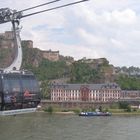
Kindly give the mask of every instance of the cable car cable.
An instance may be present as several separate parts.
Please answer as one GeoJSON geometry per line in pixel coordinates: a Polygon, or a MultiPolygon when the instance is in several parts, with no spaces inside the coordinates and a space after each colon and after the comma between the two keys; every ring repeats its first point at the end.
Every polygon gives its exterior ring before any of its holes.
{"type": "Polygon", "coordinates": [[[73,5],[83,2],[88,1],[90,0],[80,0],[82,1],[78,1],[76,2],[70,3],[63,5],[55,7],[48,9],[36,12],[30,14],[24,15],[20,18],[22,18],[34,15],[45,12],[57,9],[65,7],[72,5],[73,5]]]}
{"type": "Polygon", "coordinates": [[[20,11],[14,12],[16,13],[25,11],[37,8],[43,6],[48,5],[52,3],[54,3],[59,1],[61,0],[55,0],[53,1],[52,1],[42,4],[32,7],[25,9],[24,9],[20,11]]]}

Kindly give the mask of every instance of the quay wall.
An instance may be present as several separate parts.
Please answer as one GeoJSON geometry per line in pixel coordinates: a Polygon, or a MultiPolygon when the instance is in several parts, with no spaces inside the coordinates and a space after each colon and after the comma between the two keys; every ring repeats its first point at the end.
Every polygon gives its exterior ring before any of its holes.
{"type": "MultiPolygon", "coordinates": [[[[90,109],[95,108],[99,108],[101,106],[105,108],[109,108],[113,106],[119,102],[120,101],[100,102],[96,102],[80,101],[76,102],[78,101],[66,101],[68,102],[64,101],[57,101],[45,100],[41,100],[40,106],[41,104],[42,108],[50,107],[48,106],[57,107],[63,109],[78,108],[84,109],[89,108],[87,109],[92,108],[90,109]]],[[[131,105],[138,106],[140,105],[140,100],[135,100],[131,101],[133,100],[129,101],[130,100],[126,101],[125,99],[125,102],[127,102],[131,105]]],[[[121,101],[123,101],[122,99],[121,101]]]]}
{"type": "Polygon", "coordinates": [[[91,102],[81,101],[77,102],[73,101],[65,102],[67,101],[54,101],[46,100],[42,100],[40,104],[42,107],[43,108],[50,106],[54,107],[58,107],[62,109],[78,108],[83,108],[81,109],[88,108],[99,108],[101,106],[105,107],[105,108],[110,106],[116,102],[112,103],[114,102],[91,102]]]}

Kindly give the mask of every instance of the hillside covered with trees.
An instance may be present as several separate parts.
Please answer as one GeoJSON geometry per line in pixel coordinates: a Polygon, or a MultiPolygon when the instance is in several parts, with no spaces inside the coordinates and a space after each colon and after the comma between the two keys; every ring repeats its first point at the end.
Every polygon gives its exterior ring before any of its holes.
{"type": "MultiPolygon", "coordinates": [[[[140,75],[140,70],[139,68],[131,67],[129,68],[125,67],[119,68],[121,67],[113,67],[115,66],[109,64],[109,62],[106,58],[92,59],[88,59],[84,58],[80,60],[71,62],[72,63],[68,63],[68,57],[60,56],[60,59],[57,61],[51,61],[43,57],[42,52],[42,51],[36,48],[31,48],[26,46],[26,44],[22,44],[23,52],[23,58],[22,69],[26,69],[32,71],[36,76],[39,81],[42,81],[43,85],[44,83],[48,84],[50,82],[57,82],[78,83],[99,83],[112,82],[116,82],[120,85],[122,89],[135,90],[139,89],[140,91],[140,78],[139,73],[140,75]]],[[[0,67],[3,67],[8,65],[4,63],[8,63],[12,61],[13,57],[13,50],[10,49],[12,48],[1,48],[0,46],[0,67]]]]}
{"type": "Polygon", "coordinates": [[[70,64],[67,64],[67,62],[64,56],[62,60],[56,61],[51,61],[47,59],[44,59],[40,53],[40,49],[29,48],[25,46],[23,46],[23,63],[22,68],[25,69],[31,70],[36,75],[40,82],[41,81],[58,81],[60,78],[59,82],[78,83],[97,83],[112,82],[116,82],[120,85],[122,89],[135,90],[140,89],[140,85],[139,68],[132,67],[128,68],[125,67],[125,71],[124,72],[124,67],[120,68],[117,67],[117,68],[112,65],[110,65],[108,61],[104,58],[100,58],[99,60],[95,59],[82,59],[74,62],[70,64]],[[134,73],[134,70],[137,70],[135,74],[131,74],[132,72],[134,73]]]}

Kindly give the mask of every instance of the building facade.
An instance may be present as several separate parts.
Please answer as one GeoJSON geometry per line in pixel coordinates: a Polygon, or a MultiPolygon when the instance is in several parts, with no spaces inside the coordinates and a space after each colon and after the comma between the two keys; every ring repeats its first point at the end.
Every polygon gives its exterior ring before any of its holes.
{"type": "Polygon", "coordinates": [[[121,95],[120,99],[127,100],[133,100],[131,99],[136,100],[140,100],[140,90],[123,90],[121,91],[121,95]]]}
{"type": "Polygon", "coordinates": [[[29,48],[33,48],[33,41],[31,40],[22,40],[22,45],[25,46],[29,48]]]}
{"type": "Polygon", "coordinates": [[[46,51],[42,51],[42,54],[45,59],[47,59],[51,61],[58,61],[59,59],[59,51],[55,51],[50,50],[46,51]]]}
{"type": "Polygon", "coordinates": [[[79,101],[96,102],[107,102],[112,101],[119,100],[121,96],[121,90],[119,86],[117,84],[113,83],[108,83],[110,84],[52,84],[51,87],[51,100],[54,101],[79,101]]]}
{"type": "Polygon", "coordinates": [[[14,47],[14,36],[13,31],[7,31],[4,33],[0,33],[0,48],[5,48],[3,49],[12,48],[14,47]]]}

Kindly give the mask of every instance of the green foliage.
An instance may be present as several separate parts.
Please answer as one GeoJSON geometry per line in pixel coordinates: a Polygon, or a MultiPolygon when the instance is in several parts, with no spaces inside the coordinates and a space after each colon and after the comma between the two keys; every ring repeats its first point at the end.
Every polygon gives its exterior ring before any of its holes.
{"type": "Polygon", "coordinates": [[[76,108],[71,110],[72,111],[76,114],[78,114],[82,111],[81,110],[80,108],[76,108]]]}
{"type": "MultiPolygon", "coordinates": [[[[64,62],[64,59],[59,61],[55,62],[50,61],[42,57],[42,52],[38,49],[33,48],[29,48],[25,45],[27,44],[22,44],[23,52],[23,58],[22,69],[26,69],[32,71],[36,76],[39,81],[43,81],[41,86],[42,90],[42,96],[46,98],[48,98],[49,93],[48,84],[46,84],[46,81],[50,81],[56,79],[64,78],[68,78],[70,79],[69,83],[101,83],[106,82],[106,72],[108,75],[110,71],[111,74],[112,67],[110,66],[108,61],[104,58],[100,58],[101,63],[96,63],[96,61],[92,61],[82,60],[76,61],[70,65],[67,65],[66,60],[64,62]]],[[[116,82],[120,85],[121,89],[130,90],[140,90],[140,79],[139,77],[135,77],[123,75],[117,76],[116,74],[116,81],[112,82],[116,82]]],[[[0,58],[0,66],[4,66],[5,61],[7,62],[5,59],[5,56],[9,55],[8,60],[9,58],[10,60],[13,56],[13,49],[1,49],[0,58]],[[12,55],[10,55],[8,54],[12,54],[12,55]]],[[[138,71],[140,70],[137,68],[131,67],[128,69],[125,67],[123,67],[122,70],[129,73],[133,71],[133,70],[138,71]]],[[[10,64],[10,62],[12,60],[8,61],[10,64]]]]}
{"type": "Polygon", "coordinates": [[[104,112],[109,112],[109,110],[110,109],[106,108],[105,107],[104,112]]]}
{"type": "Polygon", "coordinates": [[[43,72],[40,73],[42,73],[42,77],[39,78],[43,79],[47,79],[51,80],[52,79],[56,79],[64,77],[67,75],[66,72],[69,71],[69,68],[64,61],[62,61],[52,62],[46,59],[43,59],[40,64],[38,70],[43,72]]]}
{"type": "Polygon", "coordinates": [[[116,81],[119,85],[120,85],[121,89],[128,90],[140,90],[140,78],[132,77],[130,77],[122,75],[121,76],[120,75],[116,81]]]}
{"type": "Polygon", "coordinates": [[[129,104],[126,102],[119,102],[119,108],[122,109],[127,109],[127,108],[129,104]]]}
{"type": "Polygon", "coordinates": [[[52,114],[53,112],[53,108],[54,107],[50,106],[46,108],[45,107],[44,111],[49,113],[52,114]]]}
{"type": "Polygon", "coordinates": [[[53,62],[43,58],[41,55],[40,51],[37,49],[29,48],[25,46],[23,46],[23,59],[22,68],[25,69],[31,70],[37,77],[40,81],[55,79],[61,78],[63,77],[67,77],[67,76],[70,72],[69,73],[70,69],[69,66],[67,66],[65,61],[61,61],[53,62]],[[37,64],[34,63],[36,62],[37,64]]]}
{"type": "Polygon", "coordinates": [[[131,112],[131,108],[129,104],[126,109],[127,112],[131,112]]]}
{"type": "MultiPolygon", "coordinates": [[[[80,61],[75,62],[71,65],[67,65],[66,62],[67,61],[59,61],[53,62],[43,58],[42,57],[38,50],[38,49],[29,48],[25,46],[23,46],[23,61],[22,68],[25,69],[31,70],[37,77],[40,81],[57,79],[61,78],[65,78],[69,77],[70,79],[69,83],[100,83],[103,77],[103,75],[101,71],[102,67],[101,67],[102,65],[99,66],[98,69],[96,69],[90,66],[91,65],[80,61]],[[34,62],[38,61],[38,66],[36,66],[35,67],[34,62]]],[[[108,64],[104,59],[105,63],[102,64],[106,66],[108,66],[108,64]]]]}
{"type": "Polygon", "coordinates": [[[96,70],[98,69],[93,69],[92,66],[91,68],[89,64],[82,62],[76,62],[74,63],[73,64],[71,70],[71,81],[69,82],[76,83],[97,83],[95,82],[100,81],[101,77],[101,75],[100,71],[96,70]]]}
{"type": "Polygon", "coordinates": [[[61,110],[61,112],[69,112],[69,110],[68,109],[65,109],[61,110]]]}
{"type": "Polygon", "coordinates": [[[102,112],[103,111],[102,106],[99,106],[99,111],[102,112]]]}
{"type": "Polygon", "coordinates": [[[104,83],[105,71],[110,68],[109,63],[105,58],[100,59],[104,62],[99,65],[93,62],[89,63],[84,62],[79,60],[80,61],[75,61],[73,64],[69,65],[67,65],[66,60],[64,61],[62,60],[54,62],[48,60],[42,57],[41,52],[37,49],[29,48],[25,46],[24,45],[26,44],[23,44],[23,61],[22,68],[25,69],[31,70],[37,77],[40,81],[51,80],[63,78],[68,78],[71,80],[68,82],[73,83],[104,83]]]}
{"type": "Polygon", "coordinates": [[[124,102],[119,102],[119,108],[122,109],[123,109],[128,112],[131,112],[131,108],[129,104],[130,103],[124,102]]]}
{"type": "Polygon", "coordinates": [[[119,107],[120,106],[116,103],[112,103],[110,106],[111,109],[118,109],[119,107]]]}
{"type": "Polygon", "coordinates": [[[42,94],[41,98],[46,99],[50,99],[50,85],[49,81],[42,81],[40,86],[41,90],[41,96],[42,94]]]}
{"type": "MultiPolygon", "coordinates": [[[[86,59],[82,59],[73,63],[73,64],[69,65],[68,66],[66,62],[69,57],[62,59],[61,57],[61,61],[53,62],[43,58],[42,55],[42,51],[36,48],[30,48],[25,45],[27,45],[26,43],[22,43],[23,54],[23,58],[22,69],[26,69],[32,71],[36,76],[39,81],[43,81],[41,86],[42,92],[42,97],[47,98],[49,98],[49,91],[48,84],[46,80],[48,81],[61,78],[68,78],[70,79],[69,83],[101,83],[106,82],[106,78],[109,81],[107,78],[109,78],[109,76],[113,79],[111,82],[116,82],[120,85],[121,89],[128,90],[140,90],[140,76],[136,75],[140,72],[140,69],[137,67],[132,67],[134,66],[127,68],[128,67],[117,68],[118,72],[119,72],[123,71],[125,74],[119,76],[115,74],[116,81],[114,81],[113,77],[111,77],[113,75],[105,76],[111,73],[112,69],[113,66],[109,66],[109,61],[105,58],[101,58],[97,61],[98,60],[86,59]],[[129,76],[134,73],[138,73],[134,76],[129,76]]],[[[2,48],[2,42],[4,41],[8,41],[5,37],[1,36],[0,37],[0,63],[0,67],[4,67],[11,63],[11,57],[13,60],[15,52],[14,54],[14,48],[2,48]]]]}
{"type": "Polygon", "coordinates": [[[131,111],[136,112],[137,112],[137,109],[135,108],[131,111]]]}

